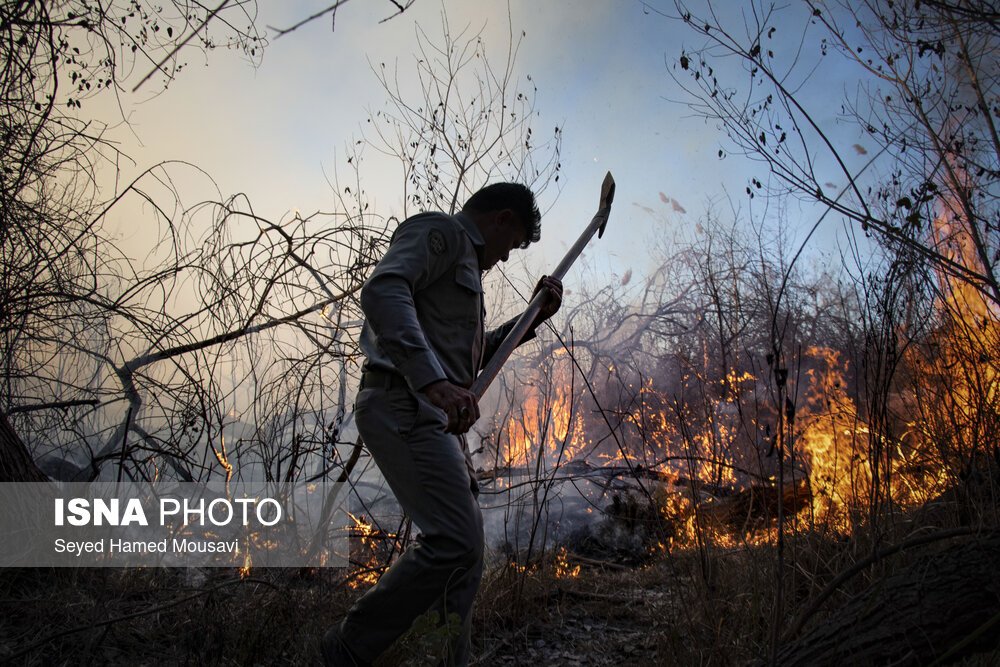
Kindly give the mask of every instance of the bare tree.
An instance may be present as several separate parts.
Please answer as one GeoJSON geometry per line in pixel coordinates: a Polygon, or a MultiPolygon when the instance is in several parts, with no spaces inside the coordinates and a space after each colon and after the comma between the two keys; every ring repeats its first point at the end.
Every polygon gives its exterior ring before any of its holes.
{"type": "MultiPolygon", "coordinates": [[[[2,347],[4,409],[35,409],[49,405],[69,412],[96,405],[102,399],[86,389],[93,364],[76,368],[77,376],[54,385],[49,380],[58,367],[90,345],[101,356],[110,344],[107,321],[118,316],[141,323],[143,314],[130,314],[113,295],[115,279],[122,279],[123,259],[103,229],[108,198],[98,194],[94,171],[104,158],[116,159],[113,149],[103,141],[100,129],[78,120],[74,112],[86,99],[104,91],[114,93],[129,71],[204,28],[204,11],[180,2],[171,5],[169,19],[152,4],[137,2],[102,8],[79,2],[43,3],[29,1],[6,3],[0,9],[0,60],[2,66],[0,119],[3,165],[0,182],[0,251],[3,257],[0,293],[0,339],[2,347]]],[[[233,30],[226,39],[255,54],[260,39],[255,33],[233,30]]],[[[153,277],[136,277],[135,285],[141,290],[153,277]]],[[[212,48],[212,37],[203,32],[203,47],[212,48]]]]}
{"type": "MultiPolygon", "coordinates": [[[[995,306],[1000,297],[996,274],[1000,237],[997,233],[996,175],[1000,152],[991,101],[997,93],[995,44],[1000,37],[990,17],[996,14],[987,3],[867,3],[809,2],[807,11],[779,11],[765,3],[754,3],[732,17],[709,10],[699,17],[677,2],[678,17],[705,41],[702,47],[683,51],[669,71],[688,94],[696,111],[719,121],[732,143],[723,149],[744,154],[765,164],[777,187],[816,201],[873,234],[889,248],[904,246],[950,278],[966,284],[995,306]],[[821,92],[813,87],[834,58],[846,87],[840,98],[841,118],[857,127],[857,135],[847,138],[822,121],[830,109],[829,84],[821,92]],[[785,34],[795,24],[801,25],[801,35],[785,34]],[[860,144],[863,136],[875,143],[874,150],[860,144]],[[858,153],[869,156],[859,164],[858,153]]],[[[769,179],[758,176],[747,188],[754,195],[769,179]]]]}
{"type": "MultiPolygon", "coordinates": [[[[719,123],[726,137],[717,155],[742,154],[764,167],[746,185],[749,198],[763,194],[770,203],[789,196],[818,204],[820,211],[807,229],[812,231],[832,214],[847,221],[858,237],[872,237],[881,248],[878,258],[869,259],[856,242],[854,253],[858,326],[848,327],[858,375],[852,455],[859,458],[843,471],[857,491],[854,518],[846,527],[856,537],[869,533],[876,552],[902,509],[911,509],[937,494],[935,505],[956,509],[960,522],[995,522],[998,454],[985,444],[996,441],[997,336],[1000,300],[996,263],[1000,262],[1000,209],[997,197],[1000,156],[996,119],[998,33],[995,7],[986,2],[809,2],[782,8],[754,1],[737,12],[695,11],[675,1],[676,16],[701,43],[682,50],[668,68],[695,111],[719,123]]],[[[777,659],[781,614],[775,612],[770,657],[777,659]]],[[[783,591],[783,558],[778,542],[776,591],[783,591]]],[[[783,269],[776,294],[781,299],[789,273],[783,269]]]]}
{"type": "Polygon", "coordinates": [[[371,67],[389,97],[385,108],[370,110],[371,132],[364,141],[397,163],[400,170],[404,218],[413,209],[455,212],[476,189],[497,178],[522,182],[541,194],[549,184],[559,184],[561,129],[556,124],[551,135],[534,131],[539,120],[535,105],[536,88],[528,74],[519,82],[517,59],[519,45],[525,33],[509,35],[506,52],[499,59],[488,55],[481,28],[477,33],[469,26],[454,32],[446,15],[442,13],[441,40],[433,39],[418,25],[416,29],[417,52],[412,72],[378,62],[371,67]]]}
{"type": "MultiPolygon", "coordinates": [[[[12,2],[0,6],[0,61],[2,65],[0,121],[3,167],[0,177],[0,357],[3,361],[2,406],[37,455],[54,454],[51,470],[63,477],[93,477],[111,461],[121,474],[148,476],[150,467],[166,462],[180,478],[190,479],[216,469],[231,474],[234,443],[225,444],[223,429],[237,399],[245,401],[252,372],[231,360],[240,349],[247,361],[263,354],[250,340],[295,327],[334,356],[352,352],[348,337],[334,333],[335,345],[316,339],[315,319],[328,337],[369,265],[383,229],[366,227],[373,219],[357,207],[346,206],[334,215],[313,215],[279,223],[259,218],[246,198],[214,192],[207,203],[189,204],[196,195],[178,189],[178,179],[213,185],[209,176],[190,165],[175,163],[153,166],[130,183],[98,182],[97,172],[127,158],[103,138],[103,128],[80,120],[76,110],[96,95],[125,95],[125,81],[161,76],[164,86],[185,67],[183,57],[225,45],[257,61],[267,40],[256,29],[256,4],[225,0],[212,9],[196,3],[114,2],[104,6],[70,0],[56,3],[12,2]],[[121,250],[107,224],[110,215],[126,207],[150,212],[143,221],[150,259],[141,263],[121,250]]],[[[4,446],[18,450],[20,439],[4,418],[4,446]]]]}
{"type": "Polygon", "coordinates": [[[868,344],[859,354],[868,387],[861,409],[869,430],[872,506],[888,501],[892,471],[900,466],[915,472],[923,463],[947,472],[952,483],[960,483],[985,467],[994,469],[1000,459],[977,443],[991,440],[993,398],[1000,369],[995,355],[1000,299],[996,270],[1000,255],[998,182],[1000,151],[993,101],[1000,92],[996,56],[1000,38],[989,3],[914,2],[866,3],[811,2],[804,8],[781,10],[757,2],[745,8],[738,23],[710,8],[699,17],[677,2],[678,15],[703,41],[703,47],[684,50],[669,72],[689,95],[693,109],[719,122],[730,142],[718,153],[739,152],[767,167],[767,176],[752,177],[747,195],[792,196],[814,201],[826,209],[812,230],[832,211],[881,244],[884,262],[855,261],[868,344]],[[838,115],[855,133],[846,133],[820,120],[829,116],[831,60],[844,84],[838,115]],[[786,34],[798,24],[802,35],[786,34]]]}

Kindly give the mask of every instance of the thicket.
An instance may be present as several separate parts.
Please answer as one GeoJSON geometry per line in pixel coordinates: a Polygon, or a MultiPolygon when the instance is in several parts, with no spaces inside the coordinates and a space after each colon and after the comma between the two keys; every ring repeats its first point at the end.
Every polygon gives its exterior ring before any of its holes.
{"type": "MultiPolygon", "coordinates": [[[[476,619],[482,665],[517,660],[691,664],[794,663],[800,639],[823,627],[854,627],[837,614],[865,600],[889,614],[868,625],[891,628],[909,623],[894,583],[954,563],[990,562],[1000,499],[998,252],[997,15],[988,3],[897,2],[862,6],[809,3],[807,13],[789,17],[758,4],[733,17],[676,6],[674,13],[702,42],[670,56],[669,69],[699,112],[719,123],[727,138],[721,155],[754,157],[763,169],[746,184],[750,202],[807,201],[820,207],[807,226],[845,219],[851,241],[815,265],[790,205],[705,212],[690,235],[655,240],[653,270],[623,273],[568,300],[556,323],[503,376],[475,439],[487,516],[501,517],[476,619]],[[826,128],[808,93],[813,69],[834,57],[855,67],[858,89],[845,97],[841,118],[878,147],[858,163],[857,137],[826,128]]],[[[532,137],[534,87],[516,77],[516,39],[500,60],[489,60],[480,34],[442,28],[443,40],[418,37],[420,97],[411,101],[398,73],[375,67],[388,101],[372,113],[371,133],[347,156],[353,180],[336,183],[336,212],[263,220],[246,199],[223,194],[193,206],[175,185],[191,165],[156,165],[131,182],[101,189],[93,167],[122,158],[77,112],[97,92],[122,95],[149,70],[166,82],[181,69],[178,46],[231,44],[255,59],[263,45],[250,3],[224,3],[214,12],[184,4],[22,2],[0,6],[3,81],[0,246],[1,470],[5,479],[175,476],[187,480],[241,476],[348,480],[357,487],[351,571],[149,572],[4,572],[3,660],[126,663],[154,651],[197,662],[295,664],[316,659],[314,639],[405,544],[411,529],[379,499],[363,449],[350,434],[360,315],[354,296],[398,219],[370,210],[364,179],[367,144],[400,166],[403,212],[429,206],[452,210],[476,187],[499,176],[526,181],[541,192],[559,173],[561,129],[543,142],[532,137]],[[141,265],[116,247],[106,220],[131,202],[148,204],[152,265],[141,265]]],[[[940,578],[978,614],[929,648],[914,642],[899,658],[917,663],[990,647],[998,620],[996,580],[970,566],[969,579],[986,596],[972,604],[960,582],[940,578]]],[[[430,623],[400,647],[395,657],[433,655],[437,631],[430,623]]],[[[950,598],[930,596],[942,611],[950,598]]]]}

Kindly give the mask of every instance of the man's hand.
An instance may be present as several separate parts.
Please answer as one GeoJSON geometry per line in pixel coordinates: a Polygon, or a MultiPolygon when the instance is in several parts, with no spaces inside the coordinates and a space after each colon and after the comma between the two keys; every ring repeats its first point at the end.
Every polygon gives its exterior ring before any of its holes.
{"type": "Polygon", "coordinates": [[[539,313],[535,320],[534,325],[536,327],[548,319],[558,311],[561,305],[563,290],[562,284],[560,280],[554,277],[548,276],[542,276],[532,293],[532,299],[541,290],[545,290],[543,299],[539,313]]]}
{"type": "Polygon", "coordinates": [[[447,414],[448,424],[445,431],[449,433],[462,434],[466,433],[480,416],[477,400],[473,393],[446,380],[439,380],[428,385],[421,390],[432,404],[440,408],[447,414]]]}

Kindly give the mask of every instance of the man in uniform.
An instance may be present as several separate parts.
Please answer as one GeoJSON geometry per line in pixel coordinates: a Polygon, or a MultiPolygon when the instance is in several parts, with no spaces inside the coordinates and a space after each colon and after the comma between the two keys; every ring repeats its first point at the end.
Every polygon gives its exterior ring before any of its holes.
{"type": "MultiPolygon", "coordinates": [[[[351,609],[344,620],[325,634],[321,646],[325,662],[334,665],[367,665],[409,628],[414,619],[432,609],[439,613],[438,620],[461,620],[445,662],[463,666],[469,661],[471,609],[482,575],[484,542],[482,518],[476,497],[478,491],[465,434],[479,417],[477,398],[468,388],[517,320],[511,320],[494,331],[484,332],[485,310],[481,274],[540,237],[540,215],[532,191],[521,184],[496,183],[476,192],[457,215],[422,213],[400,223],[384,256],[361,290],[361,305],[366,317],[360,345],[367,358],[355,407],[356,423],[366,445],[398,501],[421,531],[413,543],[351,609]]],[[[560,281],[547,275],[540,280],[534,291],[546,290],[542,308],[525,340],[534,338],[534,329],[558,310],[563,292],[560,281]]]]}

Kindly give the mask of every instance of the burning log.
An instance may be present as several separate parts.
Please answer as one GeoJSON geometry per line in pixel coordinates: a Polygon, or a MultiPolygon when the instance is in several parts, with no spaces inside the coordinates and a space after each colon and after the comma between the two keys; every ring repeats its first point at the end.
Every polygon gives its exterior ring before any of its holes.
{"type": "Polygon", "coordinates": [[[743,527],[777,518],[780,506],[785,516],[792,516],[811,503],[811,491],[808,478],[803,478],[785,481],[780,490],[776,483],[754,485],[728,497],[710,497],[708,501],[698,504],[697,512],[711,523],[717,523],[732,527],[743,527]]]}

